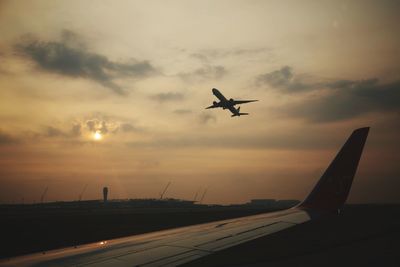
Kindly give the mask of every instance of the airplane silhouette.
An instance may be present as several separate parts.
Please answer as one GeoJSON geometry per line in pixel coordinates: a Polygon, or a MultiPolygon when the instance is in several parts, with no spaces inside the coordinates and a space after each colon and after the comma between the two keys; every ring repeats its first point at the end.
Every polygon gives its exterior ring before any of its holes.
{"type": "Polygon", "coordinates": [[[218,89],[214,88],[213,87],[212,92],[220,101],[221,102],[214,101],[212,105],[206,108],[206,109],[217,108],[229,109],[232,113],[231,117],[239,116],[244,115],[249,115],[249,113],[241,113],[240,111],[240,107],[237,108],[237,109],[233,106],[240,104],[248,103],[257,101],[259,100],[236,100],[232,99],[232,98],[228,100],[218,89]]]}

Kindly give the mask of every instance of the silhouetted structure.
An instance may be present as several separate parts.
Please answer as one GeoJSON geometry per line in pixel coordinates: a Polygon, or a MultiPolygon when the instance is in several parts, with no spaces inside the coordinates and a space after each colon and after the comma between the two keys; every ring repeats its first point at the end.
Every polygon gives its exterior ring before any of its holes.
{"type": "Polygon", "coordinates": [[[200,200],[199,201],[200,204],[202,204],[204,198],[207,192],[208,188],[207,187],[204,191],[204,192],[200,200]]]}
{"type": "Polygon", "coordinates": [[[168,182],[168,183],[165,188],[160,194],[160,199],[163,199],[163,197],[171,183],[172,182],[168,182]]]}
{"type": "Polygon", "coordinates": [[[43,203],[45,196],[48,190],[48,186],[47,186],[41,196],[41,203],[43,203]]]}
{"type": "Polygon", "coordinates": [[[108,187],[104,187],[103,190],[103,200],[105,204],[107,202],[108,194],[108,187]]]}
{"type": "Polygon", "coordinates": [[[79,196],[78,200],[81,201],[84,193],[86,191],[87,185],[86,183],[82,191],[79,196]]]}
{"type": "Polygon", "coordinates": [[[193,201],[194,202],[196,202],[198,194],[200,189],[198,189],[195,194],[193,201]]]}

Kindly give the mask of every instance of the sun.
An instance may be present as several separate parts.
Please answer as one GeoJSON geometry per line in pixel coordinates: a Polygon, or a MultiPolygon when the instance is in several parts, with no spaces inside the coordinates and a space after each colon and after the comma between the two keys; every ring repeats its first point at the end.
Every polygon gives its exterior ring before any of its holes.
{"type": "Polygon", "coordinates": [[[102,139],[102,135],[100,131],[96,131],[93,136],[94,140],[96,140],[97,141],[102,139]]]}

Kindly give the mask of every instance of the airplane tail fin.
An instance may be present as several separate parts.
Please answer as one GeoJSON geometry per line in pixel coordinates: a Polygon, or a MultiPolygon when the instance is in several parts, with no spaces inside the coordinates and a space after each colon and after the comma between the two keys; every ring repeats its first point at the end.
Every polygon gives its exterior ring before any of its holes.
{"type": "Polygon", "coordinates": [[[232,117],[245,115],[249,115],[249,113],[237,113],[239,114],[234,114],[230,116],[232,117]]]}
{"type": "Polygon", "coordinates": [[[239,116],[237,117],[244,115],[249,115],[249,113],[240,113],[240,107],[237,108],[237,113],[230,116],[232,117],[239,116]]]}
{"type": "Polygon", "coordinates": [[[302,208],[333,212],[337,212],[342,207],[346,200],[350,190],[358,165],[369,130],[369,126],[355,130],[348,139],[329,166],[307,198],[297,207],[302,208]]]}

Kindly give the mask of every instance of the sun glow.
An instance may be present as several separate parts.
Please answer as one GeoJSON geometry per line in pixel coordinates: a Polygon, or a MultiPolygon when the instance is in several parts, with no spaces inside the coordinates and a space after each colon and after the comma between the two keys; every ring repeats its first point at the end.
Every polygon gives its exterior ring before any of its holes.
{"type": "Polygon", "coordinates": [[[97,141],[102,139],[102,134],[98,131],[96,131],[93,136],[94,140],[96,140],[97,141]]]}

